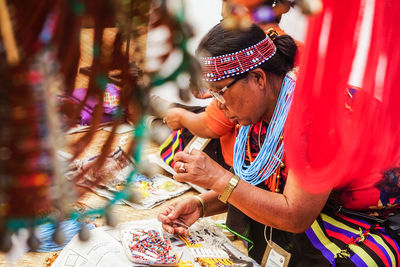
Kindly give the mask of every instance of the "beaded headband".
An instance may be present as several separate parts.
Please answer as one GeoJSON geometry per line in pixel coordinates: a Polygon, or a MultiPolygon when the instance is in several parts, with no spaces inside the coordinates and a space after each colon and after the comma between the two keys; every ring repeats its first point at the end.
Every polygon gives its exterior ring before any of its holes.
{"type": "Polygon", "coordinates": [[[237,52],[214,57],[201,57],[200,60],[202,64],[203,80],[208,81],[216,81],[244,73],[258,66],[271,58],[276,52],[276,46],[267,34],[266,38],[256,44],[237,52]]]}

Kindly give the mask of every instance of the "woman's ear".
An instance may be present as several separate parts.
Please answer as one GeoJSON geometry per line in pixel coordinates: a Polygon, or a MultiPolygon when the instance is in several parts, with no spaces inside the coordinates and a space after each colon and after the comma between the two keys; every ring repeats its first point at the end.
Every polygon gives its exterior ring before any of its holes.
{"type": "Polygon", "coordinates": [[[262,90],[264,89],[267,82],[268,82],[267,79],[265,72],[261,69],[260,68],[256,68],[252,70],[251,70],[249,74],[252,75],[255,80],[257,87],[262,90]]]}

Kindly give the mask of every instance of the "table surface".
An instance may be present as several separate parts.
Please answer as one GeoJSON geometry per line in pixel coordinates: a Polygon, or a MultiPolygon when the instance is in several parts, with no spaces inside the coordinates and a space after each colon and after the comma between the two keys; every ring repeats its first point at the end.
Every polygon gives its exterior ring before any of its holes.
{"type": "MultiPolygon", "coordinates": [[[[149,210],[139,210],[127,205],[114,205],[113,210],[117,218],[119,223],[138,220],[155,219],[158,213],[170,204],[176,201],[198,194],[195,190],[191,189],[182,195],[169,200],[149,210]]],[[[25,253],[22,258],[15,263],[15,266],[46,266],[46,259],[53,256],[55,252],[48,252],[44,253],[34,252],[25,253]]],[[[96,133],[91,144],[80,156],[80,158],[88,158],[101,148],[101,144],[107,139],[108,132],[101,130],[96,133]]],[[[104,206],[108,201],[108,200],[91,192],[87,192],[79,199],[79,203],[82,204],[88,208],[96,208],[104,206]]],[[[83,133],[78,133],[67,136],[68,143],[72,143],[85,134],[83,133]]],[[[248,251],[240,240],[236,240],[232,242],[238,249],[245,253],[248,251]]],[[[121,145],[120,140],[122,139],[126,139],[126,134],[117,134],[112,146],[121,145]]],[[[4,253],[0,253],[0,266],[8,266],[6,256],[4,253]]],[[[212,220],[225,220],[226,216],[226,212],[218,215],[212,216],[212,220]]],[[[104,225],[104,221],[103,218],[97,218],[95,222],[99,225],[104,225]]]]}
{"type": "MultiPolygon", "coordinates": [[[[120,223],[130,221],[137,220],[152,219],[156,218],[158,213],[171,203],[197,194],[195,190],[190,190],[182,195],[167,201],[160,205],[150,210],[139,210],[126,205],[115,205],[114,210],[120,223]]],[[[81,34],[81,48],[80,67],[90,66],[92,60],[93,29],[82,29],[81,34]]],[[[90,143],[82,152],[79,158],[86,159],[100,151],[101,148],[110,133],[103,130],[98,130],[90,143]]],[[[31,252],[27,252],[20,260],[15,263],[15,266],[46,266],[45,262],[47,258],[53,256],[54,252],[43,253],[31,252]]],[[[79,202],[84,204],[89,208],[95,208],[104,205],[107,201],[106,199],[90,192],[88,192],[79,199],[79,202]]],[[[131,42],[132,49],[130,49],[131,53],[130,58],[134,59],[139,63],[143,61],[134,54],[134,46],[139,46],[144,51],[146,36],[141,36],[135,43],[131,42]]],[[[75,88],[87,87],[88,83],[88,77],[82,74],[78,73],[75,84],[75,88]]],[[[126,134],[116,134],[112,145],[112,149],[119,145],[126,149],[127,144],[122,144],[121,140],[126,139],[126,134]]],[[[104,33],[103,39],[112,41],[116,34],[116,28],[107,28],[104,33]]],[[[66,136],[67,144],[72,144],[86,133],[77,133],[66,136]]],[[[247,254],[247,250],[240,240],[232,241],[236,247],[243,252],[247,254]]],[[[0,267],[5,266],[9,266],[6,262],[6,255],[0,252],[0,267]]],[[[225,213],[211,217],[215,220],[225,220],[227,214],[225,213]]],[[[103,219],[99,217],[96,221],[99,225],[103,225],[103,219]]],[[[66,147],[64,151],[71,152],[70,147],[66,147]]]]}

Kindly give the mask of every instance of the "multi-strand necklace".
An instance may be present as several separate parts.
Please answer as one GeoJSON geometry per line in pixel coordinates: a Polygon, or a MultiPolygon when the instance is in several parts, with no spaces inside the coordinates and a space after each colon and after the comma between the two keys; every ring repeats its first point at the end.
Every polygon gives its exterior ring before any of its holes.
{"type": "Polygon", "coordinates": [[[256,185],[268,179],[276,170],[282,160],[284,150],[283,147],[283,142],[280,142],[282,137],[284,125],[286,121],[287,115],[292,101],[293,93],[296,84],[293,73],[289,72],[285,77],[282,83],[281,89],[275,109],[267,129],[265,140],[258,154],[252,163],[246,164],[245,159],[245,154],[246,144],[251,126],[243,126],[241,127],[235,142],[234,151],[234,168],[235,174],[252,185],[256,185]]]}

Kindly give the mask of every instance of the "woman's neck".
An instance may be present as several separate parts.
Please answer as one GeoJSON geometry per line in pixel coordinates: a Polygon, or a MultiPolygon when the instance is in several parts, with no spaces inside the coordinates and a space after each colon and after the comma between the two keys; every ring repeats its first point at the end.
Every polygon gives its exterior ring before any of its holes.
{"type": "Polygon", "coordinates": [[[266,100],[271,102],[271,105],[267,105],[269,106],[265,114],[262,119],[266,122],[269,123],[273,115],[279,96],[281,89],[282,84],[284,77],[284,76],[271,75],[268,81],[271,89],[266,89],[271,91],[268,98],[270,99],[266,100]]]}

